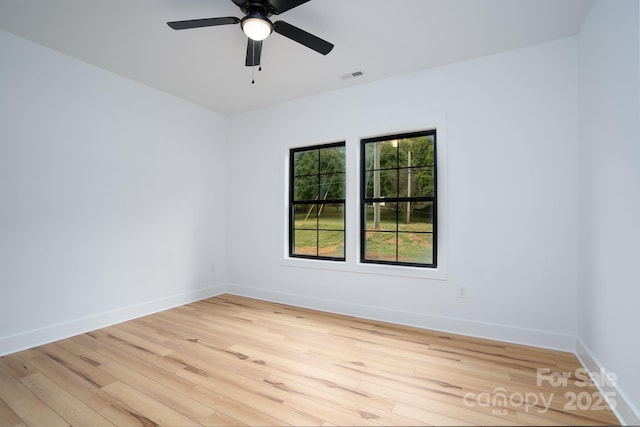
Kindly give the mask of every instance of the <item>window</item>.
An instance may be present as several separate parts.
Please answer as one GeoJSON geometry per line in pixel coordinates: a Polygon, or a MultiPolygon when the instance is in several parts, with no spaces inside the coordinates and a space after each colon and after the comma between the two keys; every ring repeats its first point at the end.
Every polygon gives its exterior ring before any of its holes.
{"type": "Polygon", "coordinates": [[[289,256],[294,257],[345,261],[345,142],[332,144],[294,149],[290,150],[289,215],[289,256]]]}
{"type": "Polygon", "coordinates": [[[361,142],[361,263],[371,263],[416,266],[436,268],[437,264],[436,130],[366,139],[361,142]]]}

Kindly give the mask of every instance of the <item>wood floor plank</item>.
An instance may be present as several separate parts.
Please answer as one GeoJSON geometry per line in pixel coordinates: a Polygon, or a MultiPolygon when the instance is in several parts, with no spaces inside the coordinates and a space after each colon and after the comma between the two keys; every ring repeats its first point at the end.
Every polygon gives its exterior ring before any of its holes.
{"type": "Polygon", "coordinates": [[[147,418],[160,425],[191,426],[196,426],[200,424],[195,421],[181,414],[175,410],[161,403],[149,396],[120,381],[116,381],[102,388],[118,401],[125,402],[130,407],[147,418]]]}
{"type": "Polygon", "coordinates": [[[30,360],[35,369],[42,373],[66,390],[71,393],[88,406],[96,411],[110,405],[115,402],[111,398],[96,385],[73,373],[47,356],[42,355],[38,357],[30,360]]]}
{"type": "Polygon", "coordinates": [[[158,424],[152,421],[148,418],[140,414],[134,410],[121,403],[114,403],[114,404],[101,409],[99,413],[115,425],[119,427],[156,427],[158,424]]]}
{"type": "Polygon", "coordinates": [[[277,418],[264,413],[258,409],[253,407],[251,400],[243,402],[227,397],[225,390],[214,390],[196,385],[194,389],[184,394],[210,407],[215,408],[218,415],[214,417],[215,414],[211,416],[215,419],[221,418],[229,418],[233,420],[237,420],[242,424],[257,426],[282,426],[283,422],[277,418]]]}
{"type": "Polygon", "coordinates": [[[23,422],[14,411],[4,402],[0,400],[0,427],[14,427],[19,425],[23,422]]]}
{"type": "Polygon", "coordinates": [[[568,408],[565,393],[598,393],[594,385],[578,386],[581,366],[575,354],[440,332],[322,312],[231,295],[221,295],[0,358],[0,427],[53,425],[178,426],[219,425],[295,425],[306,426],[361,425],[614,425],[619,423],[610,408],[594,406],[580,410],[568,408]],[[539,369],[568,375],[568,383],[557,387],[540,381],[539,369]],[[535,395],[545,397],[529,406],[517,400],[535,395]]]}
{"type": "Polygon", "coordinates": [[[390,398],[397,402],[402,402],[417,408],[435,412],[445,415],[450,415],[454,413],[461,413],[460,418],[465,421],[475,420],[480,425],[514,425],[518,424],[516,411],[500,412],[498,417],[494,408],[475,405],[473,407],[466,405],[463,397],[455,395],[434,392],[428,393],[422,391],[416,392],[406,391],[389,387],[381,386],[371,382],[363,382],[358,389],[371,393],[375,393],[390,398]]]}
{"type": "Polygon", "coordinates": [[[129,357],[142,361],[146,361],[163,370],[171,374],[183,368],[184,366],[172,359],[154,354],[142,349],[130,345],[109,335],[97,339],[106,347],[96,351],[107,356],[108,356],[110,350],[117,350],[125,354],[129,355],[129,357]]]}
{"type": "MultiPolygon", "coordinates": [[[[214,392],[223,390],[225,396],[239,403],[250,402],[251,407],[279,422],[276,424],[285,425],[318,425],[323,420],[295,409],[285,407],[281,404],[290,396],[288,392],[271,387],[265,383],[240,379],[234,376],[221,373],[196,373],[186,370],[178,373],[179,376],[190,378],[195,382],[199,382],[200,387],[214,392]]],[[[237,412],[227,414],[235,418],[237,412]]]]}
{"type": "Polygon", "coordinates": [[[115,378],[98,369],[94,363],[90,363],[85,360],[79,355],[75,355],[66,351],[57,343],[47,345],[34,349],[42,354],[41,355],[48,357],[83,379],[97,387],[101,387],[115,381],[115,378]]]}
{"type": "Polygon", "coordinates": [[[119,329],[130,333],[140,337],[146,340],[146,341],[161,345],[171,339],[154,328],[146,325],[142,322],[134,321],[129,321],[117,325],[119,329]]]}
{"type": "Polygon", "coordinates": [[[204,420],[203,421],[203,425],[210,427],[235,426],[246,426],[247,424],[242,423],[236,419],[233,418],[221,412],[216,411],[211,415],[204,420]]]}
{"type": "Polygon", "coordinates": [[[578,416],[571,414],[554,411],[549,411],[542,414],[532,411],[518,411],[517,415],[519,422],[529,425],[558,425],[577,426],[575,425],[584,426],[595,426],[602,425],[602,423],[592,419],[578,416]]]}
{"type": "Polygon", "coordinates": [[[78,335],[70,338],[70,340],[74,342],[82,345],[86,348],[91,350],[96,351],[105,347],[105,345],[101,343],[98,339],[90,335],[92,333],[85,333],[87,334],[78,335]]]}
{"type": "Polygon", "coordinates": [[[133,370],[143,375],[152,380],[162,384],[180,393],[187,391],[194,387],[193,383],[184,380],[176,376],[175,372],[169,372],[147,360],[142,360],[115,348],[106,348],[99,350],[102,354],[109,358],[111,362],[116,362],[133,370]]]}
{"type": "MultiPolygon", "coordinates": [[[[385,370],[377,370],[368,366],[368,364],[356,365],[349,365],[337,364],[331,368],[332,371],[339,372],[358,378],[362,381],[368,380],[391,387],[398,387],[403,390],[408,387],[418,391],[436,392],[463,396],[466,390],[463,386],[452,383],[448,379],[444,381],[422,377],[421,378],[410,375],[401,375],[385,370]]],[[[476,388],[472,391],[478,391],[476,388]]]]}
{"type": "Polygon", "coordinates": [[[83,425],[101,427],[114,427],[114,425],[108,421],[98,413],[87,406],[77,398],[41,373],[39,372],[29,376],[24,377],[20,380],[33,394],[39,398],[70,424],[81,426],[83,425]]]}
{"type": "Polygon", "coordinates": [[[319,381],[327,381],[341,386],[347,388],[357,388],[359,381],[347,375],[332,372],[327,368],[331,367],[310,357],[301,357],[289,358],[284,354],[276,354],[272,352],[265,352],[239,345],[233,345],[230,349],[241,354],[247,355],[255,360],[262,360],[271,366],[282,368],[299,373],[299,374],[315,378],[319,381]]]}
{"type": "Polygon", "coordinates": [[[37,372],[31,365],[31,364],[16,354],[0,357],[0,366],[4,367],[14,378],[19,379],[23,377],[31,375],[37,372]]]}
{"type": "Polygon", "coordinates": [[[211,415],[214,410],[185,396],[181,393],[166,386],[161,381],[155,381],[128,367],[115,362],[110,362],[100,366],[101,369],[117,378],[131,387],[146,394],[153,399],[173,409],[191,419],[199,421],[211,415]]]}
{"type": "Polygon", "coordinates": [[[379,425],[373,420],[365,414],[358,414],[341,409],[330,407],[317,400],[298,395],[293,395],[284,403],[289,406],[299,408],[305,412],[321,414],[321,412],[327,421],[335,425],[348,426],[379,425]]]}
{"type": "Polygon", "coordinates": [[[164,346],[148,340],[145,338],[129,332],[123,328],[122,328],[117,325],[105,329],[111,337],[123,342],[128,345],[160,356],[166,356],[172,352],[164,346]]]}
{"type": "Polygon", "coordinates": [[[71,354],[89,364],[93,366],[98,366],[101,364],[109,362],[109,359],[103,356],[98,352],[87,347],[72,339],[58,341],[56,345],[64,350],[68,353],[71,354]]]}
{"type": "MultiPolygon", "coordinates": [[[[404,417],[395,413],[391,410],[383,409],[376,407],[375,403],[376,397],[370,395],[366,403],[356,398],[358,395],[352,392],[348,392],[349,396],[337,395],[329,390],[289,383],[289,386],[298,393],[292,393],[291,397],[285,401],[285,405],[294,405],[299,408],[303,403],[306,405],[314,404],[324,406],[330,413],[337,412],[347,416],[355,422],[356,425],[366,424],[379,425],[398,425],[407,426],[416,424],[412,419],[404,417]]],[[[331,422],[340,424],[344,419],[336,418],[332,415],[326,415],[325,419],[331,422]]]]}
{"type": "Polygon", "coordinates": [[[458,418],[451,417],[430,411],[402,403],[398,403],[393,411],[396,413],[415,420],[425,425],[444,426],[472,426],[477,424],[466,422],[458,418]]]}
{"type": "Polygon", "coordinates": [[[21,398],[30,397],[31,394],[28,389],[7,371],[4,367],[0,366],[0,399],[6,403],[10,403],[21,398]]]}
{"type": "Polygon", "coordinates": [[[413,406],[422,410],[456,419],[476,425],[508,426],[521,425],[518,421],[514,410],[510,412],[502,411],[504,412],[495,411],[492,413],[488,413],[481,411],[476,411],[470,408],[466,408],[463,401],[456,404],[444,403],[440,401],[428,399],[424,399],[415,402],[413,406]]]}
{"type": "Polygon", "coordinates": [[[34,395],[30,395],[19,399],[9,404],[13,410],[27,426],[67,427],[72,426],[40,399],[34,395]]]}
{"type": "Polygon", "coordinates": [[[264,371],[265,378],[263,381],[272,386],[286,391],[290,393],[308,397],[323,402],[328,405],[347,405],[360,404],[383,411],[390,412],[395,404],[395,400],[361,390],[359,387],[355,389],[343,387],[335,383],[324,381],[318,381],[317,378],[299,375],[295,373],[279,370],[276,372],[270,369],[264,371]]]}

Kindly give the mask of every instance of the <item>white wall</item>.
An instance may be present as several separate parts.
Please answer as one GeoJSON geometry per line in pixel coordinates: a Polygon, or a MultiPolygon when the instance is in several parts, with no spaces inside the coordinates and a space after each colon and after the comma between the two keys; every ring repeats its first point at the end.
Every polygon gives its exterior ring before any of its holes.
{"type": "Polygon", "coordinates": [[[0,31],[0,306],[0,355],[213,294],[225,281],[226,118],[222,116],[0,31]]]}
{"type": "MultiPolygon", "coordinates": [[[[578,271],[577,49],[575,37],[323,94],[231,117],[229,123],[229,176],[228,209],[228,268],[232,292],[327,310],[462,333],[572,350],[577,326],[576,296],[578,271]],[[446,140],[440,142],[447,150],[447,214],[441,219],[448,231],[448,266],[447,281],[387,276],[347,271],[291,267],[284,259],[285,162],[289,147],[346,140],[351,168],[347,191],[355,209],[348,210],[351,224],[357,224],[357,163],[358,137],[369,136],[385,127],[396,130],[423,122],[427,128],[434,117],[446,117],[446,140]],[[467,288],[468,299],[457,299],[457,287],[467,288]]],[[[348,258],[355,264],[355,239],[347,241],[348,258]]]]}
{"type": "Polygon", "coordinates": [[[602,368],[617,375],[618,379],[617,387],[608,389],[616,398],[620,415],[629,424],[640,425],[640,377],[638,369],[640,350],[637,328],[640,323],[640,289],[637,268],[640,251],[640,74],[639,9],[637,0],[619,0],[615,1],[596,1],[582,26],[579,36],[581,203],[581,280],[579,304],[579,354],[587,366],[595,370],[602,368]]]}

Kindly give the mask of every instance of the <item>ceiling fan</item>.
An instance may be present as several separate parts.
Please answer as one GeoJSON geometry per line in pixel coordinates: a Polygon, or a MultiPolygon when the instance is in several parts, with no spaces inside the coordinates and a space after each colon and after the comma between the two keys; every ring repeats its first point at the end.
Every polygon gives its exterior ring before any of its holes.
{"type": "Polygon", "coordinates": [[[306,3],[311,0],[230,0],[240,8],[245,15],[242,19],[235,17],[223,17],[167,22],[168,26],[175,30],[179,30],[213,26],[228,25],[240,23],[243,31],[248,38],[245,66],[259,66],[262,49],[262,42],[273,32],[280,34],[311,49],[325,55],[333,49],[334,45],[324,40],[286,22],[282,21],[270,22],[269,17],[273,15],[278,15],[306,3]]]}

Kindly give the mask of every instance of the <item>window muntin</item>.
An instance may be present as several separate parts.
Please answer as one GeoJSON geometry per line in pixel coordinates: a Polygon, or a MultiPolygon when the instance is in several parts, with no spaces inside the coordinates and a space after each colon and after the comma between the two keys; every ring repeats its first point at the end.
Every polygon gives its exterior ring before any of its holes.
{"type": "Polygon", "coordinates": [[[361,262],[437,268],[437,260],[436,132],[434,130],[421,132],[372,138],[362,140],[361,161],[361,262]]]}
{"type": "Polygon", "coordinates": [[[345,261],[345,195],[346,189],[345,142],[339,143],[294,149],[290,151],[289,243],[289,256],[293,257],[345,261]]]}

